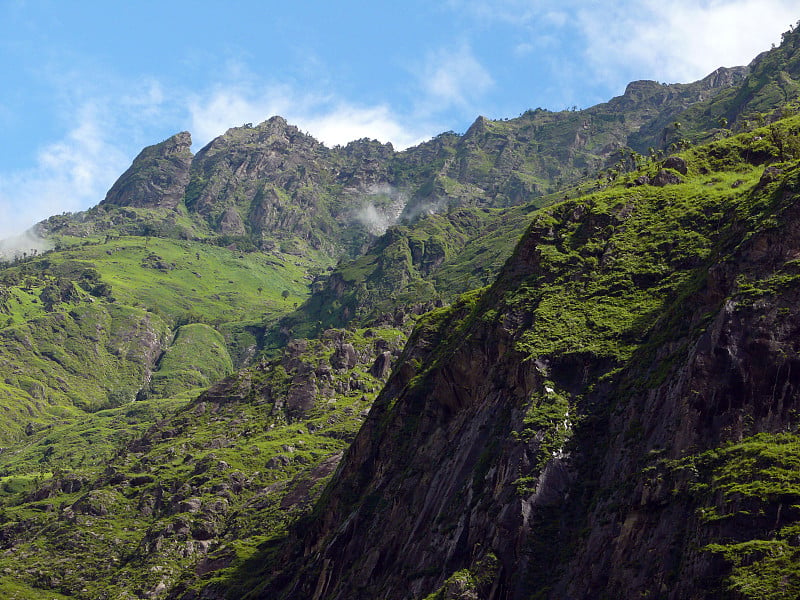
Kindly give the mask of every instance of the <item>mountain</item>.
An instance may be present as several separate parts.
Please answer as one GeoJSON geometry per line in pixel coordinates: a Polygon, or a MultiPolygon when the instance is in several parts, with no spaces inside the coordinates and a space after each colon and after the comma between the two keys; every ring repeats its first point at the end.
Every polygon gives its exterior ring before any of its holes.
{"type": "MultiPolygon", "coordinates": [[[[254,584],[254,597],[387,598],[491,598],[698,597],[762,597],[754,586],[767,586],[779,597],[795,597],[800,587],[793,565],[798,553],[794,534],[800,515],[793,507],[800,493],[794,471],[798,393],[795,229],[800,225],[800,143],[795,139],[793,158],[779,167],[762,165],[779,157],[774,145],[753,164],[743,160],[764,130],[688,151],[676,165],[687,170],[681,182],[666,186],[617,187],[540,211],[492,286],[423,318],[321,501],[296,528],[284,552],[254,584]]],[[[800,132],[800,119],[794,117],[778,126],[794,137],[800,132]]]]}
{"type": "Polygon", "coordinates": [[[620,98],[580,111],[529,110],[513,120],[478,119],[463,135],[448,132],[403,152],[368,139],[329,149],[280,118],[231,129],[193,155],[186,131],[143,150],[96,208],[53,217],[36,228],[54,248],[8,260],[0,273],[0,396],[6,417],[0,428],[0,595],[10,598],[326,598],[516,599],[521,598],[796,598],[800,590],[798,559],[797,274],[800,178],[800,32],[743,68],[721,69],[695,84],[631,83],[620,98]]]}

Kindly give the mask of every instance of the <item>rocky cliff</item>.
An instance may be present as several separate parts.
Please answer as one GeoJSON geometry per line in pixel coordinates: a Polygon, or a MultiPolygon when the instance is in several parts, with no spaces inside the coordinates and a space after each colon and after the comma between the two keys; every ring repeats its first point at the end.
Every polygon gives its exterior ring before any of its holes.
{"type": "Polygon", "coordinates": [[[0,404],[5,415],[0,474],[0,596],[103,598],[423,598],[427,600],[549,598],[796,598],[800,593],[797,315],[800,151],[797,32],[745,69],[721,70],[692,85],[633,82],[621,97],[583,111],[530,110],[509,121],[478,118],[464,135],[448,132],[403,153],[369,139],[329,149],[279,118],[231,129],[191,157],[186,133],[144,150],[101,205],[83,214],[53,217],[41,227],[53,236],[54,250],[3,267],[0,291],[0,404]],[[399,357],[400,347],[413,323],[416,329],[399,357]]]}
{"type": "Polygon", "coordinates": [[[136,158],[129,169],[121,175],[109,191],[101,204],[159,209],[174,209],[183,198],[188,181],[193,156],[191,152],[191,135],[187,132],[182,132],[158,144],[145,148],[136,158]]]}
{"type": "MultiPolygon", "coordinates": [[[[787,599],[800,589],[800,579],[775,556],[796,556],[797,488],[791,469],[793,451],[780,452],[796,442],[798,383],[796,236],[800,221],[800,166],[795,162],[778,168],[738,163],[739,179],[718,172],[707,176],[710,157],[730,160],[745,148],[728,143],[697,150],[688,160],[689,181],[661,188],[637,187],[560,204],[538,216],[491,288],[424,318],[314,513],[298,526],[282,560],[273,563],[253,597],[362,598],[551,598],[644,597],[675,598],[752,597],[754,563],[780,572],[771,583],[787,599]],[[736,470],[740,456],[749,456],[752,462],[736,470]]],[[[757,134],[736,143],[757,143],[757,134]]]]}

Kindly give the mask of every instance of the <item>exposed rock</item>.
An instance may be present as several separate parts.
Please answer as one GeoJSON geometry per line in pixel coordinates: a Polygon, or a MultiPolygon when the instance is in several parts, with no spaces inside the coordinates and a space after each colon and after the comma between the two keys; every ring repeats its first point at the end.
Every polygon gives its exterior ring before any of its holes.
{"type": "Polygon", "coordinates": [[[199,498],[190,498],[180,502],[178,505],[178,513],[187,512],[194,513],[199,512],[202,506],[202,500],[199,498]]]}
{"type": "Polygon", "coordinates": [[[246,232],[246,228],[242,219],[235,207],[230,206],[225,209],[219,221],[219,230],[222,234],[231,235],[244,235],[246,232]]]}
{"type": "Polygon", "coordinates": [[[141,475],[134,477],[129,480],[129,485],[132,487],[136,487],[148,484],[153,482],[154,478],[148,475],[141,475]]]}
{"type": "Polygon", "coordinates": [[[335,350],[330,359],[331,366],[336,369],[351,369],[356,366],[358,360],[358,356],[352,344],[348,343],[341,343],[336,346],[335,350]]]}
{"type": "Polygon", "coordinates": [[[688,167],[686,162],[683,158],[676,156],[670,156],[663,162],[663,167],[667,169],[672,169],[684,175],[688,174],[688,167]]]}
{"type": "Polygon", "coordinates": [[[674,172],[662,169],[649,181],[651,185],[659,187],[683,183],[682,178],[674,172]]]}
{"type": "MultiPolygon", "coordinates": [[[[748,522],[699,519],[697,492],[688,493],[690,482],[660,481],[656,469],[659,455],[672,462],[759,432],[780,433],[796,427],[800,380],[800,292],[795,282],[752,301],[748,287],[739,296],[738,283],[780,272],[800,254],[800,206],[789,192],[773,196],[769,214],[779,214],[778,225],[748,233],[737,219],[724,222],[724,259],[715,265],[679,267],[703,280],[663,310],[680,310],[685,327],[667,319],[654,319],[648,333],[659,345],[641,345],[631,359],[614,359],[585,350],[574,352],[522,351],[518,343],[540,318],[541,297],[531,294],[527,304],[503,303],[515,287],[566,275],[550,271],[542,250],[561,234],[545,221],[533,224],[496,282],[472,308],[453,308],[443,322],[429,321],[417,329],[330,484],[310,523],[291,542],[292,575],[275,578],[275,596],[324,598],[377,597],[397,600],[439,592],[457,597],[472,593],[469,577],[456,576],[480,559],[495,557],[500,565],[486,598],[518,600],[531,597],[533,580],[547,598],[660,597],[671,600],[694,597],[709,581],[721,582],[720,561],[704,549],[716,540],[733,540],[743,526],[769,539],[780,526],[794,521],[773,502],[759,521],[752,512],[748,522]],[[572,406],[545,428],[526,415],[561,395],[582,412],[580,424],[573,426],[572,406]],[[562,431],[570,441],[548,446],[548,437],[562,431]],[[572,548],[563,556],[555,548],[572,548]]],[[[582,210],[568,203],[552,210],[558,218],[575,220],[597,243],[612,230],[625,231],[625,221],[642,208],[634,203],[611,216],[604,210],[593,216],[585,202],[582,210]]],[[[664,283],[644,279],[636,285],[643,291],[664,283]]]]}
{"type": "Polygon", "coordinates": [[[370,374],[379,379],[385,379],[389,375],[391,368],[392,354],[388,351],[384,351],[376,358],[373,364],[370,368],[370,374]]]}
{"type": "Polygon", "coordinates": [[[294,417],[304,416],[314,405],[319,392],[316,382],[313,375],[302,374],[295,377],[292,382],[287,394],[286,401],[286,407],[294,417]]]}
{"type": "Polygon", "coordinates": [[[759,185],[763,186],[775,181],[782,175],[784,171],[778,167],[772,166],[767,166],[764,170],[759,181],[759,185]]]}
{"type": "Polygon", "coordinates": [[[201,397],[203,401],[210,403],[223,403],[231,401],[241,401],[252,390],[252,384],[250,375],[245,371],[238,374],[231,376],[220,381],[209,388],[201,397]]]}
{"type": "Polygon", "coordinates": [[[310,493],[313,487],[321,480],[331,475],[338,465],[342,457],[342,453],[338,453],[329,457],[308,472],[304,472],[289,483],[289,491],[283,498],[280,505],[283,510],[291,508],[295,506],[308,504],[312,499],[310,493]]]}
{"type": "Polygon", "coordinates": [[[134,160],[131,166],[113,185],[101,204],[147,208],[175,208],[182,199],[189,180],[190,167],[192,162],[191,137],[187,131],[175,135],[161,143],[145,148],[134,160]]]}

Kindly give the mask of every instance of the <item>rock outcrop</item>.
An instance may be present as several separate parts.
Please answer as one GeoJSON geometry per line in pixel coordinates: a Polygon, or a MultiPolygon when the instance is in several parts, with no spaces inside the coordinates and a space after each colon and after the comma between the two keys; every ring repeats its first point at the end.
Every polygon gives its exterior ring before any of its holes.
{"type": "MultiPolygon", "coordinates": [[[[535,222],[492,288],[481,297],[434,313],[422,320],[313,516],[297,530],[258,597],[333,599],[425,597],[436,590],[490,600],[531,598],[659,597],[663,598],[726,597],[722,581],[732,568],[712,548],[733,539],[769,539],[773,532],[796,522],[798,514],[781,509],[788,496],[738,501],[766,518],[750,519],[745,528],[735,505],[696,491],[709,472],[685,470],[684,464],[702,464],[704,452],[759,435],[796,429],[800,386],[800,287],[785,282],[800,251],[799,167],[765,189],[755,186],[751,194],[765,193],[765,210],[745,229],[730,204],[724,226],[693,224],[722,260],[671,262],[681,275],[635,275],[636,284],[617,298],[618,307],[652,292],[660,299],[657,312],[639,312],[636,332],[611,334],[599,313],[579,326],[574,306],[560,319],[573,319],[573,326],[555,338],[545,309],[559,282],[597,276],[553,269],[553,247],[575,230],[586,245],[616,246],[647,211],[658,210],[661,191],[654,188],[650,200],[616,208],[616,214],[583,201],[554,208],[556,221],[535,222]],[[731,515],[723,520],[702,519],[703,511],[731,515]],[[686,282],[664,292],[676,278],[686,282]]],[[[606,250],[606,266],[617,259],[606,250]]]]}
{"type": "Polygon", "coordinates": [[[174,209],[183,198],[189,179],[189,174],[193,156],[191,152],[191,135],[187,132],[181,132],[158,144],[145,148],[134,160],[130,168],[122,174],[109,191],[101,205],[129,206],[140,208],[151,208],[174,209]]]}

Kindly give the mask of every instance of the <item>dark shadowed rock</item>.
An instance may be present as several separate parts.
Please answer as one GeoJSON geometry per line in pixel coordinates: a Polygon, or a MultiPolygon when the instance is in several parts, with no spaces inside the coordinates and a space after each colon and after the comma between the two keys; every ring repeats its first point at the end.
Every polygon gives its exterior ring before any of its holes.
{"type": "Polygon", "coordinates": [[[187,132],[181,132],[158,144],[145,148],[134,160],[131,166],[114,184],[101,204],[106,204],[144,208],[175,208],[183,197],[189,180],[189,174],[193,156],[191,152],[191,135],[187,132]]]}
{"type": "Polygon", "coordinates": [[[664,162],[663,167],[668,169],[672,169],[684,175],[686,175],[688,171],[687,163],[683,158],[676,156],[669,156],[664,162]]]}
{"type": "Polygon", "coordinates": [[[219,230],[222,234],[231,235],[244,235],[246,231],[244,223],[241,217],[237,211],[232,205],[225,209],[225,210],[220,219],[219,226],[219,230]]]}
{"type": "Polygon", "coordinates": [[[358,363],[358,357],[353,344],[345,343],[336,346],[336,349],[330,359],[331,365],[336,369],[351,369],[358,363]]]}
{"type": "Polygon", "coordinates": [[[391,370],[391,362],[392,354],[388,351],[384,351],[376,358],[369,372],[375,377],[379,379],[385,379],[389,374],[391,370]]]}
{"type": "Polygon", "coordinates": [[[319,391],[315,382],[313,375],[308,375],[305,374],[296,376],[291,385],[287,394],[286,405],[287,409],[294,415],[304,415],[313,407],[319,391]]]}
{"type": "Polygon", "coordinates": [[[679,184],[683,182],[682,178],[675,173],[662,168],[651,181],[651,185],[659,187],[663,187],[669,185],[679,184]]]}
{"type": "Polygon", "coordinates": [[[759,185],[762,186],[770,183],[777,180],[783,172],[783,170],[777,167],[773,166],[769,166],[765,168],[759,181],[759,185]]]}

